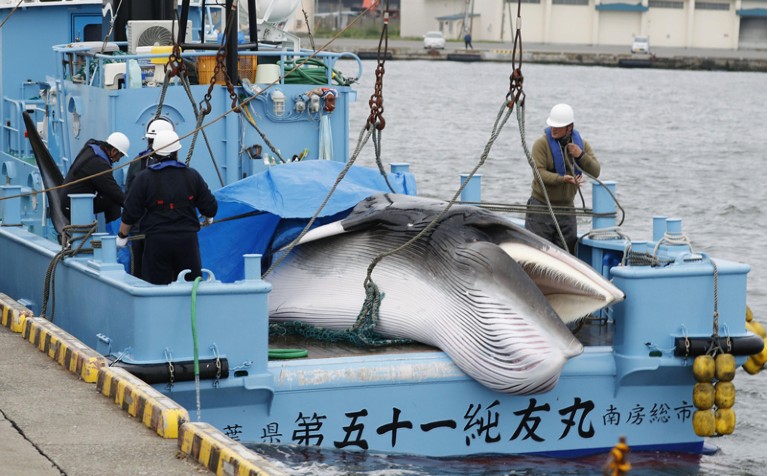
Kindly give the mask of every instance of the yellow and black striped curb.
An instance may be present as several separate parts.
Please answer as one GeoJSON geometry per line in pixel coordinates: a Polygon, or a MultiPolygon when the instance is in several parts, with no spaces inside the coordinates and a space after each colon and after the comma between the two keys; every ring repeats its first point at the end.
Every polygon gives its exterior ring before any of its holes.
{"type": "Polygon", "coordinates": [[[283,470],[279,469],[272,463],[254,453],[243,445],[229,438],[220,431],[207,423],[199,422],[187,422],[182,425],[178,441],[180,452],[192,457],[198,462],[218,475],[247,476],[278,476],[288,474],[283,470]]]}
{"type": "Polygon", "coordinates": [[[103,356],[84,344],[76,338],[44,318],[36,317],[28,317],[23,321],[22,337],[30,342],[47,355],[71,372],[77,374],[86,382],[93,383],[97,381],[99,369],[107,365],[107,361],[103,356]]]}
{"type": "Polygon", "coordinates": [[[146,426],[152,429],[163,438],[178,438],[179,428],[185,421],[189,421],[189,416],[187,410],[174,401],[122,368],[110,367],[102,367],[98,372],[97,390],[112,400],[130,415],[141,419],[146,426]]]}
{"type": "Polygon", "coordinates": [[[0,293],[0,309],[1,313],[0,322],[3,326],[16,333],[22,332],[23,323],[25,319],[33,315],[32,311],[3,293],[0,293]]]}

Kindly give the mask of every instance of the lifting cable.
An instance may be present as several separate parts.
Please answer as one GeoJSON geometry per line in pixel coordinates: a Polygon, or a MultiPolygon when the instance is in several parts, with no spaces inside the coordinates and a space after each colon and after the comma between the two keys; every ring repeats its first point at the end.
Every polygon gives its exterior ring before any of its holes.
{"type": "MultiPolygon", "coordinates": [[[[284,259],[300,241],[303,237],[311,228],[319,215],[326,205],[338,186],[345,176],[348,171],[355,162],[364,145],[367,141],[372,133],[373,127],[368,127],[371,123],[370,117],[360,132],[356,146],[354,151],[342,170],[322,203],[298,236],[287,246],[283,248],[284,252],[282,256],[273,263],[261,277],[267,277],[284,259]]],[[[374,2],[343,30],[334,36],[329,43],[324,46],[320,51],[326,47],[361,17],[377,6],[379,2],[374,2]]],[[[275,84],[275,81],[266,88],[260,91],[259,94],[252,96],[245,101],[241,105],[254,99],[275,84]]],[[[376,116],[383,120],[381,114],[383,110],[381,98],[380,103],[380,108],[378,108],[379,102],[375,101],[377,113],[376,116]]],[[[371,99],[371,118],[374,114],[372,97],[371,99]]],[[[312,58],[318,51],[306,59],[312,58]]],[[[387,51],[383,51],[384,59],[387,51]]],[[[372,124],[378,123],[378,121],[374,121],[372,124]]],[[[382,78],[380,85],[382,89],[382,78]]]]}
{"type": "Polygon", "coordinates": [[[519,127],[522,147],[535,179],[540,186],[543,193],[549,214],[552,219],[564,249],[568,249],[568,247],[561,230],[549,198],[541,176],[534,162],[526,141],[525,132],[524,106],[525,96],[523,89],[524,77],[522,73],[523,52],[521,28],[521,0],[517,0],[517,8],[516,27],[514,35],[512,54],[512,72],[509,78],[509,92],[507,95],[508,108],[513,108],[514,104],[518,104],[517,113],[517,119],[519,127]],[[519,55],[519,64],[517,67],[517,55],[519,55]]]}
{"type": "MultiPolygon", "coordinates": [[[[309,38],[311,47],[312,50],[316,50],[315,45],[313,33],[312,34],[310,23],[307,12],[303,5],[303,0],[302,2],[302,6],[301,6],[304,17],[305,24],[307,28],[309,38]]],[[[313,13],[316,15],[317,11],[313,13]]]]}
{"type": "Polygon", "coordinates": [[[365,130],[370,130],[372,134],[377,166],[390,191],[394,192],[393,188],[389,182],[388,177],[384,169],[381,159],[381,136],[386,124],[383,114],[384,110],[383,87],[383,80],[385,72],[385,63],[388,52],[389,0],[386,0],[386,5],[383,17],[383,25],[377,51],[377,66],[375,71],[376,79],[374,87],[374,91],[369,100],[369,104],[371,112],[365,126],[365,130]]]}
{"type": "Polygon", "coordinates": [[[109,29],[107,33],[104,38],[101,49],[100,54],[104,54],[107,46],[109,37],[112,35],[114,29],[114,25],[122,5],[123,1],[124,0],[120,0],[118,4],[116,9],[111,16],[109,24],[109,29]]]}
{"type": "Polygon", "coordinates": [[[258,125],[249,109],[250,104],[241,103],[240,108],[240,112],[248,124],[250,124],[264,141],[267,146],[282,164],[286,163],[279,150],[271,141],[263,130],[258,125]]]}
{"type": "MultiPolygon", "coordinates": [[[[513,57],[513,70],[510,80],[510,90],[501,106],[492,129],[490,138],[485,146],[479,161],[441,212],[418,233],[408,241],[394,249],[382,253],[375,257],[369,266],[363,285],[365,289],[366,297],[353,329],[373,333],[379,314],[380,303],[384,295],[372,279],[372,273],[377,264],[385,258],[398,253],[429,234],[443,218],[454,204],[460,202],[459,197],[472,178],[486,161],[493,145],[511,114],[515,103],[524,104],[524,93],[522,89],[521,58],[520,53],[520,68],[516,67],[516,53],[513,57]]],[[[383,107],[383,100],[375,95],[370,99],[371,114],[368,120],[368,127],[372,129],[371,125],[380,125],[382,129],[385,122],[382,117],[383,107]]],[[[379,57],[381,76],[383,75],[383,63],[379,57]]],[[[519,48],[521,53],[521,36],[518,30],[519,48]]],[[[515,51],[517,48],[517,42],[515,38],[515,51]]]]}
{"type": "MultiPolygon", "coordinates": [[[[523,58],[523,53],[521,27],[521,0],[517,1],[517,15],[512,54],[512,72],[510,76],[510,89],[507,98],[510,109],[514,104],[518,104],[517,117],[520,133],[522,146],[527,160],[533,172],[535,179],[540,186],[545,198],[549,214],[552,219],[564,249],[568,248],[558,222],[554,208],[551,203],[541,176],[534,162],[526,141],[524,111],[525,95],[523,91],[524,77],[521,70],[523,58]],[[517,66],[517,54],[519,58],[519,66],[517,66]]],[[[622,225],[625,218],[625,211],[611,190],[601,181],[581,169],[582,174],[599,183],[607,190],[622,213],[622,217],[618,226],[622,225]]],[[[586,212],[583,196],[579,186],[578,191],[582,201],[582,208],[586,212]]],[[[570,166],[574,173],[577,166],[571,162],[570,166]]],[[[532,211],[536,214],[541,212],[532,211]]]]}
{"type": "MultiPolygon", "coordinates": [[[[363,147],[372,134],[377,140],[376,152],[379,169],[393,192],[380,161],[380,132],[385,126],[383,115],[383,77],[385,73],[384,65],[388,48],[388,24],[389,14],[388,0],[383,19],[384,23],[378,49],[378,65],[376,71],[376,83],[369,102],[371,111],[366,124],[360,132],[355,150],[336,180],[323,202],[299,235],[285,248],[281,257],[274,262],[262,277],[265,277],[280,264],[312,226],[321,211],[326,205],[344,176],[354,163],[363,147]]],[[[347,331],[334,331],[322,330],[323,339],[344,339],[354,343],[375,346],[391,345],[411,343],[411,339],[390,339],[379,336],[375,331],[381,299],[384,297],[370,276],[373,267],[384,255],[379,255],[369,269],[364,285],[366,292],[366,299],[354,325],[347,331]]],[[[292,323],[291,330],[308,336],[316,331],[315,327],[299,323],[292,323]]],[[[282,331],[287,326],[270,325],[270,331],[282,331]]],[[[415,240],[414,239],[396,250],[385,255],[394,254],[415,240]]],[[[374,2],[368,10],[377,6],[378,2],[374,2]]]]}
{"type": "MultiPolygon", "coordinates": [[[[176,36],[172,33],[174,40],[173,49],[165,66],[165,76],[158,106],[155,115],[155,119],[161,117],[162,109],[167,91],[171,78],[176,77],[180,79],[192,106],[197,121],[193,133],[192,142],[189,149],[185,163],[189,167],[198,134],[201,130],[207,147],[221,185],[224,186],[224,181],[205,130],[201,126],[205,116],[209,114],[212,108],[210,104],[211,95],[218,73],[222,72],[233,103],[233,107],[236,107],[236,95],[224,62],[226,57],[225,39],[216,54],[216,65],[206,94],[198,107],[192,94],[186,67],[182,58],[180,45],[176,36]]],[[[236,12],[236,7],[233,3],[233,12],[230,16],[226,26],[226,32],[230,31],[236,12]]]]}

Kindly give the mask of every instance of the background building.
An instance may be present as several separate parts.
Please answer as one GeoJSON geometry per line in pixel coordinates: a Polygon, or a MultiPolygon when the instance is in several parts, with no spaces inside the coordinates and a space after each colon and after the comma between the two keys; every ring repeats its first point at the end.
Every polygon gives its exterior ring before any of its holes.
{"type": "MultiPolygon", "coordinates": [[[[634,35],[648,35],[652,46],[736,49],[767,49],[767,2],[763,0],[635,0],[550,0],[522,0],[522,39],[527,42],[551,44],[612,45],[630,45],[634,35]]],[[[409,0],[401,4],[401,37],[418,37],[430,30],[441,30],[448,38],[460,39],[467,28],[475,41],[512,41],[516,26],[517,0],[409,0]]]]}

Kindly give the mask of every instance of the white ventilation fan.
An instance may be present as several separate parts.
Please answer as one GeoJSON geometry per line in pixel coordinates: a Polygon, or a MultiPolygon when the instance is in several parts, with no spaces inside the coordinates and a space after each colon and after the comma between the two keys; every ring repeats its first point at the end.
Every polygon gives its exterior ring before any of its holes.
{"type": "MultiPolygon", "coordinates": [[[[173,34],[178,35],[179,25],[173,25],[174,21],[170,20],[132,20],[127,22],[127,26],[126,30],[129,54],[136,54],[137,47],[146,46],[167,46],[172,44],[174,39],[173,34]]],[[[184,42],[189,43],[192,41],[192,22],[188,20],[184,42]]]]}

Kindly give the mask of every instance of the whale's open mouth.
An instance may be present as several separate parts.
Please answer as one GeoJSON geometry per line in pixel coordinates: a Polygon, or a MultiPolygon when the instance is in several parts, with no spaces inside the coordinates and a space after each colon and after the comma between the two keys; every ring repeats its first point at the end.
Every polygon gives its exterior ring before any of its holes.
{"type": "Polygon", "coordinates": [[[533,247],[520,242],[507,242],[500,245],[524,270],[540,290],[563,321],[569,323],[597,310],[624,299],[623,292],[584,263],[556,247],[552,246],[541,248],[533,247]]]}

